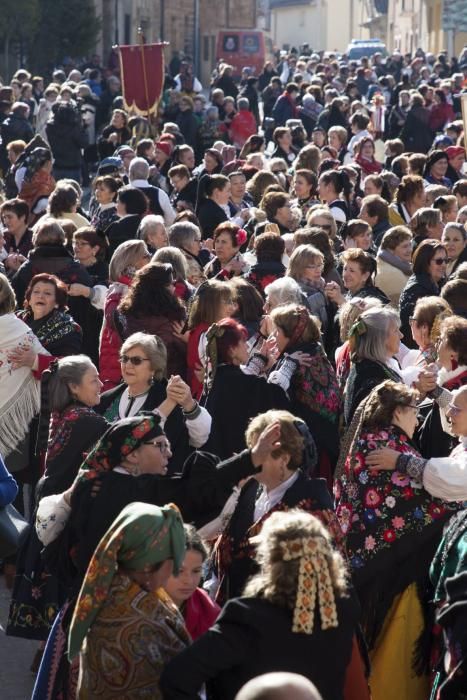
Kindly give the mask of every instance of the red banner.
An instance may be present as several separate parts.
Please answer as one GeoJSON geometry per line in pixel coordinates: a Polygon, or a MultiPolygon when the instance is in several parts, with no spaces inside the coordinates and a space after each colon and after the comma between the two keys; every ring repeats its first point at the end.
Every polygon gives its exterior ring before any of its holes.
{"type": "Polygon", "coordinates": [[[125,109],[145,115],[156,111],[162,90],[164,79],[164,44],[152,44],[119,46],[120,66],[123,98],[125,109]]]}

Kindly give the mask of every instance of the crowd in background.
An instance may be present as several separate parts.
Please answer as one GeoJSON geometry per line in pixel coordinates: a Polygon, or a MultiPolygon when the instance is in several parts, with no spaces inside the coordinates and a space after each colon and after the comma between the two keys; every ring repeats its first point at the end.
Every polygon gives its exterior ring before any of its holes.
{"type": "Polygon", "coordinates": [[[204,90],[189,58],[174,54],[168,68],[157,115],[147,118],[126,111],[119,78],[94,60],[88,65],[55,70],[49,80],[22,69],[0,88],[0,507],[13,502],[31,525],[17,554],[3,557],[3,574],[12,594],[6,634],[37,640],[34,699],[125,698],[209,699],[442,700],[467,696],[467,533],[467,166],[461,103],[467,91],[467,46],[458,58],[427,53],[375,55],[357,61],[304,47],[277,54],[257,76],[248,65],[237,76],[232,66],[220,63],[204,90]]]}

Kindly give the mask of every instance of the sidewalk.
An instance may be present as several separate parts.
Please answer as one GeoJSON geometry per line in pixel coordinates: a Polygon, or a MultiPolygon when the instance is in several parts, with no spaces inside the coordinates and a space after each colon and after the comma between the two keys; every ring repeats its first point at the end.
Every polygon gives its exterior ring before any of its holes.
{"type": "Polygon", "coordinates": [[[30,700],[34,684],[35,676],[30,672],[29,668],[39,643],[19,638],[6,636],[4,631],[7,619],[11,592],[6,589],[4,577],[0,574],[0,696],[2,700],[30,700]]]}

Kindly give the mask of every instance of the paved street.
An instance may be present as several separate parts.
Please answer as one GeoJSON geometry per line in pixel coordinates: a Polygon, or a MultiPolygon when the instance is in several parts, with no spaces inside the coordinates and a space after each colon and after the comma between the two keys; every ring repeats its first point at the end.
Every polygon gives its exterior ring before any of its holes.
{"type": "Polygon", "coordinates": [[[31,695],[34,684],[34,676],[28,669],[38,646],[37,642],[6,636],[4,631],[8,614],[10,592],[6,589],[3,575],[0,576],[0,700],[30,700],[31,695]]]}

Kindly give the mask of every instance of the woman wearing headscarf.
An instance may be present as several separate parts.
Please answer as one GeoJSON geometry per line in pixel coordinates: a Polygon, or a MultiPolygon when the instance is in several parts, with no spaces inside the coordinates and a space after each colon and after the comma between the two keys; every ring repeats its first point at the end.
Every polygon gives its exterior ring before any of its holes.
{"type": "Polygon", "coordinates": [[[297,510],[291,513],[277,512],[271,514],[255,541],[261,571],[250,580],[242,596],[229,601],[215,625],[192,645],[171,661],[162,675],[161,684],[165,699],[197,698],[202,684],[207,682],[209,695],[216,700],[232,700],[245,682],[261,673],[278,669],[297,672],[312,680],[326,700],[339,700],[343,699],[345,672],[351,658],[352,640],[357,623],[358,612],[345,584],[345,564],[340,554],[334,549],[331,536],[319,519],[308,513],[297,510]]]}
{"type": "Polygon", "coordinates": [[[150,697],[154,700],[162,699],[159,683],[160,675],[166,663],[188,646],[190,640],[180,613],[163,588],[172,572],[178,574],[185,554],[185,537],[183,522],[177,509],[169,505],[159,507],[142,503],[131,503],[123,509],[102,538],[93,555],[79,594],[70,628],[68,656],[71,661],[80,653],[80,674],[77,691],[77,698],[150,697]]]}
{"type": "Polygon", "coordinates": [[[55,190],[56,183],[52,175],[52,155],[49,149],[41,147],[36,147],[25,158],[24,163],[17,169],[17,176],[18,196],[29,205],[30,213],[29,223],[32,224],[46,211],[49,195],[55,190]]]}
{"type": "Polygon", "coordinates": [[[83,463],[74,485],[68,492],[56,497],[42,499],[36,517],[36,531],[45,547],[45,555],[48,565],[69,587],[69,597],[56,619],[50,634],[33,696],[34,700],[54,700],[68,685],[70,677],[69,668],[64,661],[67,631],[74,605],[74,597],[79,589],[95,548],[106,531],[125,506],[136,501],[162,505],[173,501],[179,508],[185,520],[194,522],[197,528],[217,517],[238,482],[260,471],[272,450],[277,438],[270,426],[263,431],[253,447],[220,464],[214,456],[203,452],[194,453],[185,463],[182,477],[162,478],[167,472],[167,465],[171,455],[170,445],[161,426],[161,418],[153,413],[120,420],[108,429],[83,463]]]}

